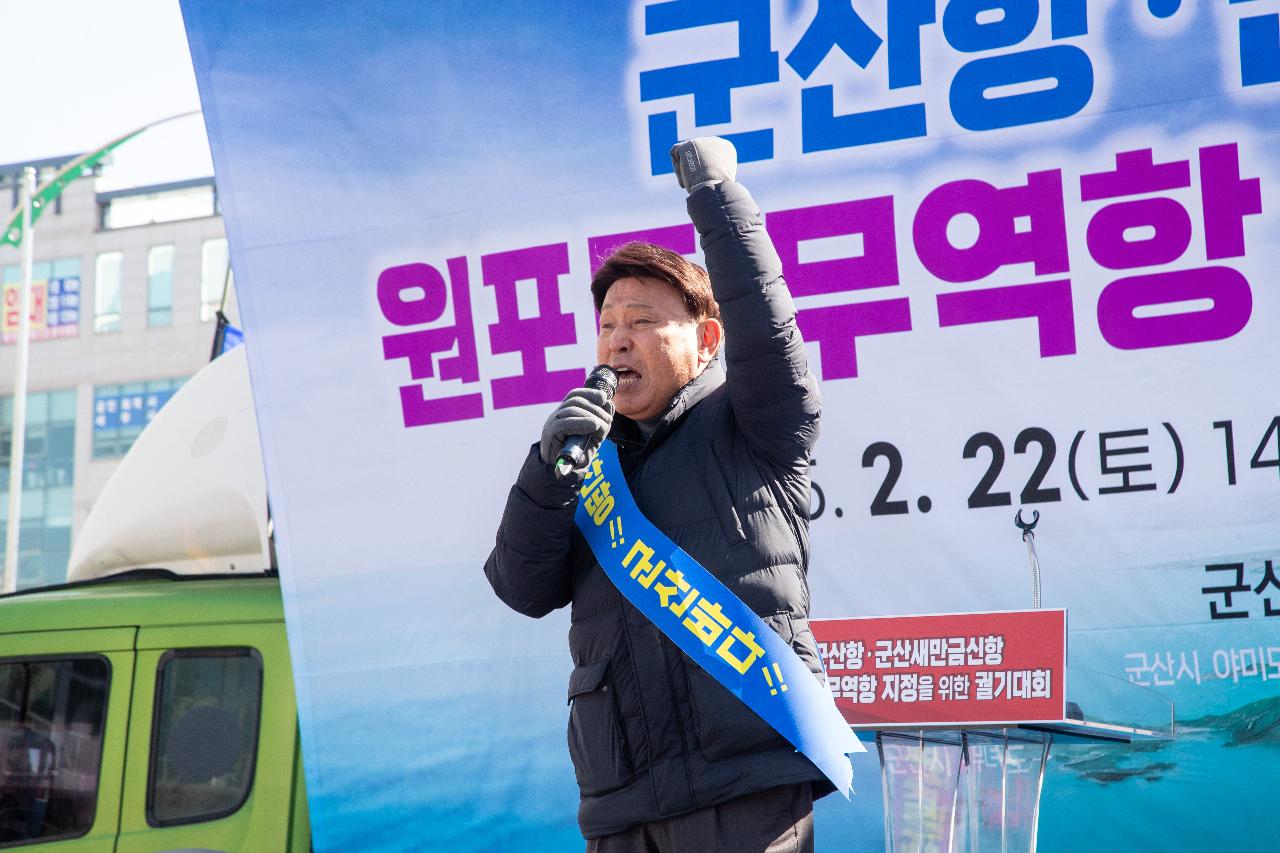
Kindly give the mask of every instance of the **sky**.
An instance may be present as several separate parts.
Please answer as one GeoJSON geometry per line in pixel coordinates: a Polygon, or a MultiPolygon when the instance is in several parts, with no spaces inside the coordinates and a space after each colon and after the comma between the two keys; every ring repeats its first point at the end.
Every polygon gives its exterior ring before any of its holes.
{"type": "Polygon", "coordinates": [[[101,146],[116,137],[154,121],[195,110],[197,114],[156,127],[119,148],[97,184],[99,191],[212,175],[212,166],[200,110],[199,98],[178,0],[0,0],[0,19],[8,36],[2,53],[7,67],[5,99],[0,110],[0,164],[79,153],[101,146]]]}

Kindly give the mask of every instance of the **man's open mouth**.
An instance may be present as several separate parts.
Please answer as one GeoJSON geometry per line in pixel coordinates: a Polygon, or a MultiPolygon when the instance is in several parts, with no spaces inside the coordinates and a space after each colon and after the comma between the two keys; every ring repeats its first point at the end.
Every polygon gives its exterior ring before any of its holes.
{"type": "Polygon", "coordinates": [[[638,382],[642,375],[629,367],[618,366],[613,368],[618,376],[618,390],[624,390],[638,382]]]}

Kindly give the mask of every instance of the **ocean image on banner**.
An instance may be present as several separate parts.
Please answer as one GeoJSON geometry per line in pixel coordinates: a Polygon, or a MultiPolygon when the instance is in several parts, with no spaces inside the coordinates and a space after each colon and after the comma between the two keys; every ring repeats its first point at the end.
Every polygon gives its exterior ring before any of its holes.
{"type": "MultiPolygon", "coordinates": [[[[698,257],[681,192],[659,158],[672,135],[729,134],[785,264],[826,406],[815,461],[810,579],[815,617],[1027,608],[1031,575],[1013,512],[1036,509],[1045,606],[1068,608],[1070,665],[1133,682],[1174,701],[1178,737],[1139,748],[1055,745],[1043,792],[1040,850],[1269,850],[1280,820],[1264,803],[1280,750],[1280,406],[1273,386],[1280,358],[1277,114],[1280,45],[1265,37],[1280,16],[1271,3],[1059,2],[849,4],[866,29],[824,2],[406,3],[275,5],[183,2],[225,214],[275,517],[316,850],[580,850],[576,786],[565,743],[568,613],[531,621],[504,608],[481,573],[514,474],[550,408],[592,364],[595,320],[587,290],[592,266],[618,235],[641,231],[698,257]],[[381,273],[411,263],[431,269],[413,294],[379,291],[381,273]],[[395,335],[445,328],[447,348],[396,355],[395,335]],[[990,293],[1007,294],[1022,312],[1000,317],[990,293]]],[[[818,850],[882,850],[880,771],[873,750],[856,758],[853,802],[830,796],[816,805],[818,850]]]]}
{"type": "MultiPolygon", "coordinates": [[[[325,773],[343,781],[309,797],[314,809],[323,809],[332,849],[417,850],[429,838],[442,850],[562,851],[582,845],[576,822],[577,790],[564,748],[565,706],[563,694],[535,688],[565,680],[571,667],[558,650],[541,657],[447,655],[448,659],[369,672],[343,671],[316,678],[312,687],[319,729],[341,734],[317,753],[325,773]]],[[[1238,803],[1254,801],[1274,773],[1279,705],[1273,691],[1216,716],[1195,708],[1179,716],[1176,740],[1137,747],[1056,744],[1046,778],[1040,820],[1040,850],[1133,850],[1149,845],[1153,830],[1138,815],[1160,815],[1164,825],[1176,827],[1178,850],[1210,850],[1227,838],[1239,850],[1268,850],[1270,838],[1204,819],[1207,814],[1230,814],[1238,803]]],[[[879,769],[874,748],[854,757],[855,795],[850,802],[831,796],[816,804],[820,849],[882,851],[879,769]]],[[[361,590],[336,592],[307,603],[336,623],[357,614],[405,625],[420,608],[414,584],[375,574],[361,590]]],[[[451,600],[466,602],[467,565],[446,570],[462,582],[441,591],[451,600]]],[[[1096,670],[1113,656],[1104,650],[1074,665],[1096,670]]],[[[355,661],[370,649],[344,638],[355,661]]],[[[1130,641],[1122,637],[1099,645],[1127,648],[1130,641]]],[[[482,607],[481,591],[471,591],[475,607],[482,607]]]]}

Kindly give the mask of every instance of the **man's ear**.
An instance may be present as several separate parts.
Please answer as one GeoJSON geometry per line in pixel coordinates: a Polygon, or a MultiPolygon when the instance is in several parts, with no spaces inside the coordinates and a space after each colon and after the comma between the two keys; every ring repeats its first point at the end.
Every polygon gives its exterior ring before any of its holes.
{"type": "Polygon", "coordinates": [[[724,330],[723,325],[719,319],[709,318],[700,322],[697,329],[698,341],[699,362],[703,364],[707,363],[718,354],[723,342],[724,330]]]}

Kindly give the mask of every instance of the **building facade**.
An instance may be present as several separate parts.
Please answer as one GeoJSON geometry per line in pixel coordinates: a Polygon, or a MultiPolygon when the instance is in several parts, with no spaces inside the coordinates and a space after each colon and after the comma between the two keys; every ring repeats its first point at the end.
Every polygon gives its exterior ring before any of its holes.
{"type": "MultiPolygon", "coordinates": [[[[219,307],[233,301],[225,235],[213,178],[98,193],[93,176],[71,182],[34,226],[34,263],[18,577],[18,588],[64,582],[73,541],[101,490],[143,427],[185,381],[209,361],[219,307]]],[[[20,311],[21,254],[17,248],[0,245],[0,279],[4,297],[0,347],[0,536],[7,534],[17,321],[20,311]]],[[[17,209],[22,167],[36,165],[41,185],[72,157],[0,166],[0,209],[17,209]]]]}

